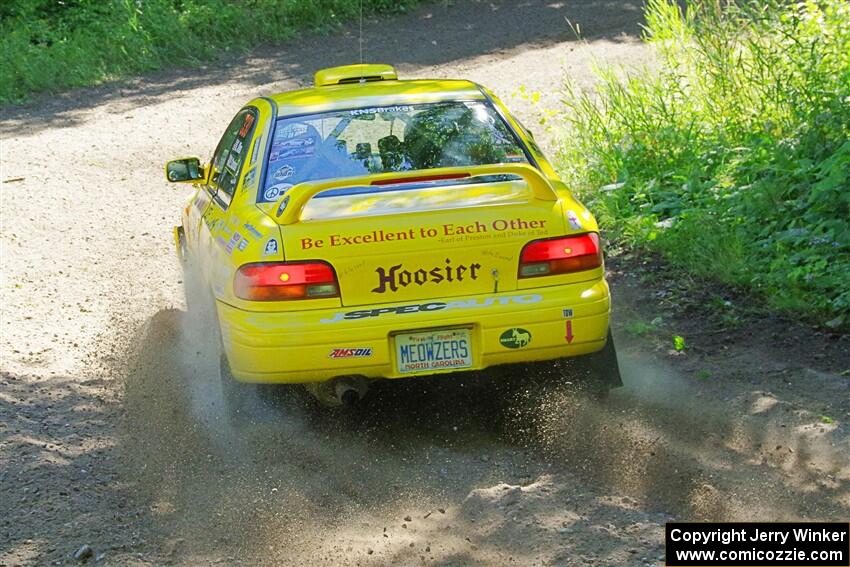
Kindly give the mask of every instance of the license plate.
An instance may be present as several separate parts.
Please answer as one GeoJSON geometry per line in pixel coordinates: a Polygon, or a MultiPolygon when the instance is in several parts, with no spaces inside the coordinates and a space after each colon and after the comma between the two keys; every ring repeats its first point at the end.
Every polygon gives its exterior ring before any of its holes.
{"type": "Polygon", "coordinates": [[[467,368],[472,366],[472,353],[469,329],[445,329],[430,331],[400,334],[394,338],[398,371],[404,373],[445,370],[450,369],[467,368]]]}

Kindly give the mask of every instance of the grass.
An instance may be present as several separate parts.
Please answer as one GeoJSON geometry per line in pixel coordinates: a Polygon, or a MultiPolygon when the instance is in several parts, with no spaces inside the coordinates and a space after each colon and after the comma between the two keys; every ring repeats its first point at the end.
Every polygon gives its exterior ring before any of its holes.
{"type": "MultiPolygon", "coordinates": [[[[0,102],[20,102],[41,91],[56,92],[72,87],[91,85],[172,65],[183,67],[195,66],[231,51],[246,49],[265,42],[286,40],[303,31],[327,30],[357,18],[360,12],[360,0],[246,0],[242,2],[219,0],[4,0],[0,6],[0,102]]],[[[403,11],[416,4],[418,0],[362,0],[364,15],[403,11]]],[[[352,60],[356,59],[356,46],[352,46],[352,60]]]]}
{"type": "Polygon", "coordinates": [[[695,0],[685,12],[672,0],[647,0],[644,40],[654,48],[658,61],[656,68],[628,72],[599,68],[595,91],[583,91],[568,81],[564,95],[564,129],[558,158],[563,176],[596,213],[619,247],[661,255],[669,269],[746,290],[767,307],[787,310],[836,328],[850,327],[850,49],[850,4],[841,0],[799,2],[774,0],[727,2],[695,0]]]}
{"type": "Polygon", "coordinates": [[[630,335],[638,337],[648,336],[656,333],[658,329],[657,326],[640,319],[629,319],[625,322],[624,331],[630,335]]]}

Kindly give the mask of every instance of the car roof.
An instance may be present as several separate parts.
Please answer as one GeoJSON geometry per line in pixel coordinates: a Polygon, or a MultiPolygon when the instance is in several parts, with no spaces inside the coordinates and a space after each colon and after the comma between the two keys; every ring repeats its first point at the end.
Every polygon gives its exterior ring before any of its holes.
{"type": "Polygon", "coordinates": [[[460,100],[481,100],[486,98],[480,87],[475,83],[464,80],[386,80],[313,87],[284,92],[267,97],[278,105],[278,116],[286,116],[315,113],[347,109],[460,100]]]}

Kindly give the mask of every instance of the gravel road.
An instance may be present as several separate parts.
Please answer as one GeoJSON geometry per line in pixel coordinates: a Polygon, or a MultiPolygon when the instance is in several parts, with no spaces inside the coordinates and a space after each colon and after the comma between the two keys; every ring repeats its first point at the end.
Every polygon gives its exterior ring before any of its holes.
{"type": "MultiPolygon", "coordinates": [[[[316,69],[357,60],[356,26],[327,37],[308,36],[193,70],[169,70],[134,80],[39,99],[25,106],[0,108],[0,237],[0,565],[77,564],[76,553],[99,565],[659,565],[663,556],[663,522],[670,520],[848,520],[850,509],[850,340],[772,316],[726,331],[712,325],[707,307],[680,305],[674,282],[647,283],[635,274],[636,259],[609,262],[625,386],[600,405],[534,372],[495,383],[473,375],[457,380],[412,380],[383,384],[355,412],[317,413],[296,396],[256,406],[260,421],[234,429],[224,417],[217,381],[217,356],[205,331],[187,316],[170,232],[187,192],[164,181],[161,167],[167,159],[187,155],[209,156],[223,128],[245,100],[306,84],[316,69]],[[681,357],[669,353],[663,339],[636,323],[659,317],[691,345],[681,357]]],[[[543,93],[538,107],[557,107],[559,83],[566,74],[589,87],[593,62],[638,66],[651,58],[638,39],[641,14],[638,1],[511,2],[458,0],[430,5],[386,21],[364,23],[366,60],[394,63],[403,77],[464,77],[489,85],[530,125],[538,124],[538,110],[518,94],[520,87],[543,93]],[[577,42],[566,20],[580,27],[584,40],[577,42]]],[[[552,138],[542,129],[537,138],[552,152],[552,138]]]]}

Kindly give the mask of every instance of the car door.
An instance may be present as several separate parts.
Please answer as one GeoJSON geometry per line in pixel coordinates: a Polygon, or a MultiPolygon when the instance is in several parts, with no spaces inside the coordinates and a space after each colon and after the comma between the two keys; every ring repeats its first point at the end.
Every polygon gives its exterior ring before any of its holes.
{"type": "Polygon", "coordinates": [[[200,227],[199,247],[205,276],[216,296],[220,296],[232,273],[231,257],[234,247],[239,247],[242,236],[238,220],[233,213],[233,201],[258,117],[257,109],[250,107],[244,109],[237,114],[228,126],[217,147],[210,163],[210,173],[203,189],[212,201],[203,216],[203,222],[200,227]]]}

